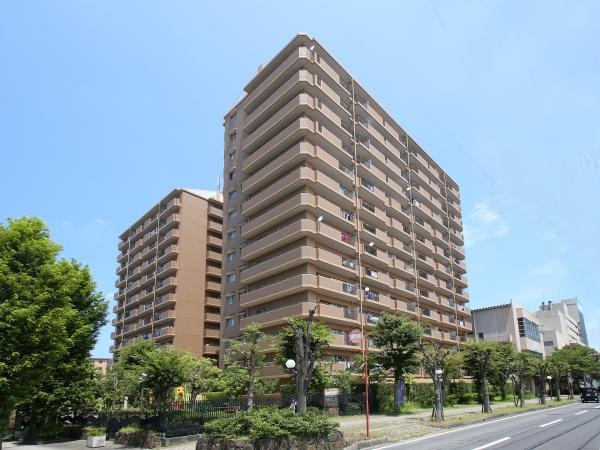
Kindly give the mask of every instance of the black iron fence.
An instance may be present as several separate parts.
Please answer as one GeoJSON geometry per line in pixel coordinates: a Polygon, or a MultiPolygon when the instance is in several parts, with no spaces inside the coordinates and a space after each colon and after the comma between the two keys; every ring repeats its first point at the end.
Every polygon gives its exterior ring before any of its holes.
{"type": "MultiPolygon", "coordinates": [[[[153,429],[163,433],[167,437],[174,437],[204,433],[205,423],[213,419],[239,413],[247,410],[247,397],[241,397],[236,399],[202,400],[183,402],[175,402],[162,412],[150,411],[143,412],[129,411],[114,411],[90,413],[78,419],[88,425],[105,427],[108,439],[112,439],[117,431],[126,426],[134,426],[153,429]]],[[[365,413],[364,393],[336,396],[340,415],[349,415],[365,413]]],[[[255,407],[274,406],[281,408],[294,408],[294,396],[276,394],[255,397],[254,402],[255,407]]],[[[309,395],[306,404],[310,407],[324,408],[323,395],[309,395]]],[[[371,411],[375,412],[377,407],[374,397],[370,400],[371,411]]]]}

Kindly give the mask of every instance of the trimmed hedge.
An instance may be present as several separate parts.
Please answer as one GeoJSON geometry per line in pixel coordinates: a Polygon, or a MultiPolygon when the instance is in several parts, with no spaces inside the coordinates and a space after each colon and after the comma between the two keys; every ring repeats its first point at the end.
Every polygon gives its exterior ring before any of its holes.
{"type": "Polygon", "coordinates": [[[226,439],[232,439],[245,437],[255,440],[270,438],[285,438],[295,436],[326,436],[337,429],[339,424],[331,422],[328,416],[318,409],[310,408],[303,414],[297,414],[289,409],[281,409],[274,407],[255,408],[250,412],[241,412],[227,417],[219,418],[209,421],[205,426],[205,433],[210,436],[226,439]]]}

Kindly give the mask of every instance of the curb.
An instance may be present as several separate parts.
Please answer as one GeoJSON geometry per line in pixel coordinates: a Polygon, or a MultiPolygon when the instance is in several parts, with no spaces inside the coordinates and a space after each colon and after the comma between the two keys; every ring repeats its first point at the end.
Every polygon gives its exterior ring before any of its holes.
{"type": "Polygon", "coordinates": [[[344,447],[344,450],[356,450],[360,449],[374,446],[382,444],[390,443],[391,441],[387,438],[376,438],[378,439],[373,439],[361,441],[356,442],[348,446],[344,447]]]}

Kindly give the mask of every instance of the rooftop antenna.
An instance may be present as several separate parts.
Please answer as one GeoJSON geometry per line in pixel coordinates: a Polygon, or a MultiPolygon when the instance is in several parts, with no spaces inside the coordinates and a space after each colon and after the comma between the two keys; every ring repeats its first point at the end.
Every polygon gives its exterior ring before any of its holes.
{"type": "Polygon", "coordinates": [[[217,187],[217,199],[221,202],[223,198],[222,194],[221,177],[219,174],[218,178],[217,187]]]}

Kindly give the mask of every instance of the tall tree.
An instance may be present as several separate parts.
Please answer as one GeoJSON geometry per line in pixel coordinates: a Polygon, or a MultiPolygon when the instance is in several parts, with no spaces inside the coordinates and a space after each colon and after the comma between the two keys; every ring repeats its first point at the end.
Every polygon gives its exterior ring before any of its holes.
{"type": "Polygon", "coordinates": [[[512,366],[516,356],[516,352],[512,344],[499,344],[497,347],[495,352],[493,352],[491,364],[492,368],[489,375],[490,382],[499,389],[500,395],[502,400],[506,400],[507,396],[506,387],[507,381],[508,381],[513,370],[512,366]]]}
{"type": "Polygon", "coordinates": [[[463,346],[465,368],[468,374],[474,377],[480,390],[480,395],[482,399],[482,412],[487,413],[492,412],[490,401],[488,379],[493,366],[491,364],[494,353],[497,349],[498,345],[490,342],[470,342],[463,346]]]}
{"type": "Polygon", "coordinates": [[[535,374],[535,379],[539,385],[540,399],[540,404],[546,404],[546,390],[545,388],[547,380],[548,374],[548,368],[549,364],[547,359],[542,359],[534,358],[533,363],[533,370],[535,374]]]}
{"type": "Polygon", "coordinates": [[[60,380],[68,382],[69,375],[81,367],[82,354],[87,357],[96,340],[98,329],[104,322],[106,305],[101,295],[97,292],[89,270],[73,261],[67,261],[58,258],[61,247],[50,239],[49,231],[41,220],[36,218],[22,218],[15,220],[8,219],[7,226],[0,224],[0,436],[6,430],[9,414],[18,402],[26,401],[34,392],[51,392],[51,397],[44,398],[50,404],[59,404],[63,406],[71,402],[65,398],[66,392],[60,392],[60,380]]]}
{"type": "Polygon", "coordinates": [[[302,413],[306,412],[307,397],[309,387],[316,363],[322,356],[322,348],[331,341],[331,335],[330,331],[324,324],[314,321],[315,308],[309,311],[309,315],[306,320],[296,319],[292,319],[288,320],[288,324],[282,331],[280,335],[280,342],[279,357],[280,361],[284,361],[288,359],[294,359],[295,363],[295,371],[297,412],[302,413]]]}
{"type": "Polygon", "coordinates": [[[418,360],[419,342],[423,332],[420,325],[402,315],[396,314],[382,314],[375,328],[373,335],[373,344],[381,350],[375,357],[376,360],[381,366],[385,370],[391,371],[394,379],[394,413],[398,414],[400,410],[399,385],[404,375],[418,368],[419,358],[418,360]]]}
{"type": "Polygon", "coordinates": [[[511,363],[512,375],[518,387],[518,406],[515,402],[515,406],[524,407],[525,399],[525,383],[527,378],[534,375],[534,366],[533,357],[525,351],[521,351],[516,354],[511,363]]]}
{"type": "Polygon", "coordinates": [[[212,359],[208,358],[197,359],[193,358],[189,366],[187,378],[190,385],[190,400],[195,401],[198,394],[205,392],[215,392],[223,389],[223,371],[216,365],[212,359]]]}
{"type": "MultiPolygon", "coordinates": [[[[569,392],[569,397],[573,399],[573,386],[574,382],[584,382],[586,374],[594,378],[600,376],[600,362],[596,356],[596,351],[592,348],[576,344],[571,344],[557,350],[548,358],[555,372],[557,378],[567,376],[569,392]]],[[[559,391],[556,395],[560,396],[559,391]]],[[[557,380],[558,385],[561,383],[557,380]]]]}
{"type": "Polygon", "coordinates": [[[260,341],[264,339],[265,335],[261,330],[259,325],[255,323],[250,323],[243,333],[242,340],[226,340],[225,361],[226,365],[236,364],[243,369],[243,381],[246,385],[247,399],[247,411],[253,410],[255,387],[260,381],[259,369],[264,366],[266,358],[260,349],[260,341]]]}
{"type": "Polygon", "coordinates": [[[432,345],[423,345],[420,347],[421,359],[422,364],[428,374],[432,380],[434,385],[435,395],[434,405],[432,415],[435,420],[444,420],[444,413],[443,408],[444,404],[444,400],[443,396],[445,379],[453,375],[448,373],[454,370],[454,355],[455,351],[449,348],[445,348],[436,343],[432,345]]]}

